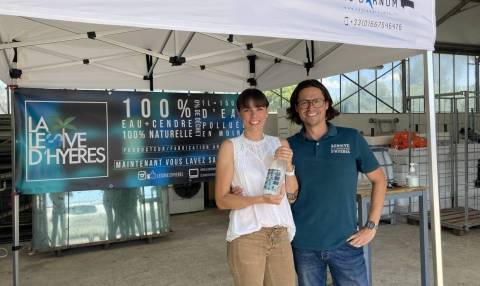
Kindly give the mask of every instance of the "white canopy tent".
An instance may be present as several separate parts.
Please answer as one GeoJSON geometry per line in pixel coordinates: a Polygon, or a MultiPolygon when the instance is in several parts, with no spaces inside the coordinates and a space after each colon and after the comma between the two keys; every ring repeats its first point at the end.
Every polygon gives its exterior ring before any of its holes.
{"type": "MultiPolygon", "coordinates": [[[[401,59],[425,51],[426,69],[426,91],[429,126],[431,185],[434,279],[436,285],[443,285],[436,156],[435,119],[433,100],[432,52],[435,40],[435,7],[433,0],[312,0],[224,1],[163,0],[155,2],[144,0],[131,1],[123,0],[86,1],[0,0],[0,72],[0,79],[8,84],[16,84],[22,87],[98,89],[150,89],[152,84],[155,89],[227,91],[239,91],[250,85],[246,79],[254,79],[260,89],[271,89],[295,83],[307,77],[305,66],[310,66],[309,77],[318,78],[353,70],[375,66],[389,61],[401,59]],[[254,73],[250,68],[247,56],[256,56],[254,73]]],[[[14,285],[18,284],[18,251],[14,253],[14,285]]],[[[18,247],[18,230],[13,245],[18,247]]],[[[18,207],[18,196],[14,196],[14,205],[18,207]]]]}
{"type": "Polygon", "coordinates": [[[0,14],[9,15],[0,17],[0,48],[8,53],[0,59],[0,79],[9,83],[8,67],[14,56],[13,47],[18,47],[18,69],[22,70],[22,77],[16,82],[22,87],[77,88],[148,89],[150,84],[143,76],[152,74],[154,88],[163,89],[231,91],[239,91],[250,85],[245,80],[253,76],[249,73],[247,55],[256,54],[256,80],[260,89],[269,89],[296,83],[307,75],[303,64],[308,61],[304,40],[315,40],[310,77],[318,78],[356,69],[372,67],[389,61],[401,59],[433,48],[435,31],[432,1],[417,1],[415,8],[403,7],[400,0],[371,1],[372,8],[362,0],[334,3],[327,1],[271,1],[251,4],[226,1],[199,2],[188,0],[177,1],[162,1],[153,5],[148,1],[108,1],[101,5],[79,1],[51,4],[47,1],[3,1],[0,14]],[[158,59],[152,71],[147,71],[145,53],[158,59]],[[185,64],[173,66],[168,62],[174,56],[185,57],[185,64]],[[385,26],[381,29],[360,27],[367,21],[385,26]],[[95,37],[88,38],[87,32],[95,32],[95,37]],[[234,35],[229,43],[229,34],[234,35]]]}
{"type": "MultiPolygon", "coordinates": [[[[250,85],[246,80],[251,77],[247,55],[256,55],[256,78],[258,87],[265,90],[296,83],[307,75],[303,64],[307,62],[306,45],[304,40],[250,36],[233,36],[233,42],[228,42],[229,34],[219,34],[98,25],[17,17],[0,17],[0,25],[14,28],[1,32],[3,41],[19,40],[19,43],[3,44],[3,47],[18,46],[18,67],[22,72],[22,76],[17,82],[19,86],[28,87],[97,89],[149,89],[149,81],[143,78],[149,74],[146,63],[146,54],[152,55],[156,64],[152,70],[153,86],[157,89],[215,91],[240,91],[250,85]],[[185,63],[179,66],[174,66],[168,61],[175,56],[185,57],[185,63]],[[97,37],[93,40],[88,38],[87,33],[93,30],[97,37]],[[34,44],[41,32],[40,42],[49,44],[34,44]],[[246,44],[252,44],[250,51],[246,44]],[[15,36],[25,34],[24,38],[15,36]]],[[[318,78],[360,68],[366,68],[381,64],[394,59],[400,59],[419,53],[416,49],[393,49],[314,41],[314,65],[310,72],[311,77],[318,78]]],[[[8,70],[4,63],[2,81],[9,82],[8,70]]],[[[6,49],[11,64],[14,54],[13,49],[6,49]]],[[[311,54],[311,42],[307,42],[311,54]]]]}
{"type": "MultiPolygon", "coordinates": [[[[389,30],[373,32],[368,29],[345,29],[344,17],[338,13],[342,5],[304,1],[293,4],[286,1],[273,1],[269,4],[239,5],[232,1],[220,1],[223,3],[192,3],[188,0],[178,1],[162,1],[160,6],[150,7],[148,2],[112,1],[107,14],[94,3],[62,3],[50,4],[46,1],[2,1],[1,15],[0,19],[0,47],[6,54],[0,57],[0,79],[6,83],[10,81],[9,72],[14,54],[11,47],[18,46],[18,68],[23,71],[22,78],[17,81],[21,87],[147,89],[150,83],[142,78],[146,75],[153,74],[153,87],[160,89],[239,91],[249,85],[246,81],[250,76],[246,55],[257,55],[256,77],[259,89],[271,89],[295,83],[306,75],[303,65],[307,60],[304,39],[315,40],[314,66],[309,77],[318,78],[362,68],[372,67],[393,60],[401,59],[424,50],[432,50],[435,39],[435,28],[432,24],[433,15],[420,15],[428,3],[414,3],[416,15],[405,14],[413,9],[402,8],[397,15],[388,15],[405,25],[401,33],[389,30]],[[151,72],[146,71],[145,57],[147,52],[160,57],[151,72]],[[175,55],[186,57],[186,64],[172,67],[168,60],[175,55]],[[86,33],[95,30],[97,40],[89,40],[86,33]],[[235,35],[231,43],[227,41],[229,34],[235,35]],[[274,64],[275,59],[283,59],[280,63],[274,64]],[[254,47],[250,50],[246,50],[249,43],[254,47]],[[89,65],[84,64],[84,59],[89,59],[89,65]],[[192,7],[183,10],[178,7],[192,7]],[[290,24],[294,18],[295,25],[290,24]]],[[[440,46],[459,44],[480,49],[480,38],[476,29],[480,24],[480,2],[476,0],[438,0],[436,7],[437,41],[440,46]]],[[[391,9],[375,5],[373,10],[388,13],[391,9]]],[[[377,1],[381,3],[400,6],[402,1],[377,1]]],[[[367,0],[347,0],[356,4],[362,3],[368,8],[367,0]]]]}

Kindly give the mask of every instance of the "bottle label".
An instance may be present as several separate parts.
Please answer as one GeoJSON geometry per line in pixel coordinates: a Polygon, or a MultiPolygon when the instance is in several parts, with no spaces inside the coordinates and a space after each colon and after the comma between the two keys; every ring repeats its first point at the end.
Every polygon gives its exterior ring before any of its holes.
{"type": "Polygon", "coordinates": [[[277,193],[281,178],[281,171],[277,169],[268,169],[266,180],[264,186],[264,193],[267,194],[273,194],[271,195],[277,194],[277,193]]]}

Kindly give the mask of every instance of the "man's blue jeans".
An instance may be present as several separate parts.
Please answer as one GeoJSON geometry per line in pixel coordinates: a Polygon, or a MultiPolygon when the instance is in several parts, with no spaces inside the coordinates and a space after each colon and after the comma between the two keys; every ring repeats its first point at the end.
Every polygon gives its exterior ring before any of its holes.
{"type": "Polygon", "coordinates": [[[293,248],[295,267],[298,278],[299,286],[322,286],[326,285],[326,270],[328,265],[335,286],[368,286],[368,279],[363,251],[363,247],[357,248],[346,242],[334,250],[319,251],[293,248]]]}

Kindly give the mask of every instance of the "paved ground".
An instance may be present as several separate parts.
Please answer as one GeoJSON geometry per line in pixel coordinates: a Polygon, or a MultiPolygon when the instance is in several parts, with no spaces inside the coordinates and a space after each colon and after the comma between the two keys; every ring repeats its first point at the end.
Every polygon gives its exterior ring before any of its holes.
{"type": "MultiPolygon", "coordinates": [[[[105,250],[101,247],[91,247],[65,251],[61,257],[56,257],[51,253],[37,253],[32,255],[26,249],[22,250],[20,260],[21,285],[49,286],[82,285],[113,285],[117,286],[156,285],[182,286],[187,285],[232,285],[225,258],[226,248],[224,238],[228,221],[227,211],[209,210],[203,212],[172,216],[171,222],[175,232],[166,237],[156,239],[150,244],[140,241],[117,244],[105,250]]],[[[419,285],[420,273],[418,227],[404,224],[397,225],[382,225],[373,244],[373,257],[374,285],[419,285]]],[[[442,232],[444,257],[445,285],[480,285],[480,228],[462,237],[455,236],[447,232],[442,232]]],[[[11,286],[11,256],[0,260],[0,286],[11,286]]]]}

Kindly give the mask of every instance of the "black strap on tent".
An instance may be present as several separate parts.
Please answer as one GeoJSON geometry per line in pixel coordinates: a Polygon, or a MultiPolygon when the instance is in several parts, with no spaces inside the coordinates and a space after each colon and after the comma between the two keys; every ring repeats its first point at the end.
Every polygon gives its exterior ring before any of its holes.
{"type": "Polygon", "coordinates": [[[306,70],[308,77],[310,69],[314,67],[314,54],[315,56],[314,49],[314,40],[310,41],[311,51],[311,53],[310,53],[307,40],[305,42],[306,52],[307,62],[304,63],[304,66],[306,70]]]}
{"type": "Polygon", "coordinates": [[[87,32],[87,37],[90,39],[95,39],[96,37],[96,32],[94,31],[89,31],[91,32],[87,32]]]}
{"type": "Polygon", "coordinates": [[[20,69],[11,68],[9,72],[10,78],[14,79],[18,79],[21,78],[22,72],[22,70],[20,69]]]}
{"type": "MultiPolygon", "coordinates": [[[[18,51],[17,49],[19,48],[15,47],[13,48],[14,52],[14,56],[12,61],[13,63],[17,63],[18,61],[18,51]]],[[[12,42],[18,42],[18,41],[14,39],[12,42]]]]}
{"type": "Polygon", "coordinates": [[[147,75],[145,75],[143,79],[145,80],[149,80],[150,87],[150,91],[153,91],[154,88],[153,83],[153,70],[151,74],[148,74],[153,64],[153,56],[146,54],[146,61],[147,75]]]}
{"type": "MultiPolygon", "coordinates": [[[[15,68],[11,68],[9,72],[10,78],[15,79],[19,79],[20,77],[21,79],[22,71],[23,70],[15,68]]],[[[18,51],[16,46],[14,49],[13,47],[14,52],[14,56],[12,61],[13,63],[17,63],[18,61],[18,51]]],[[[18,42],[18,41],[14,39],[12,42],[18,42]]]]}
{"type": "Polygon", "coordinates": [[[169,63],[173,64],[171,65],[174,66],[180,66],[186,62],[186,61],[185,57],[178,56],[174,56],[169,58],[169,63]]]}
{"type": "Polygon", "coordinates": [[[251,86],[256,86],[257,84],[257,82],[255,78],[254,79],[256,70],[255,72],[256,65],[255,67],[257,56],[255,55],[248,55],[247,58],[249,62],[249,70],[251,77],[247,79],[247,81],[250,85],[251,86]]]}
{"type": "Polygon", "coordinates": [[[248,78],[247,81],[250,85],[250,86],[255,87],[257,84],[257,82],[255,78],[248,78]]]}
{"type": "Polygon", "coordinates": [[[256,55],[248,55],[247,58],[249,62],[249,71],[252,75],[253,74],[256,72],[256,67],[255,65],[257,57],[256,55]]]}

